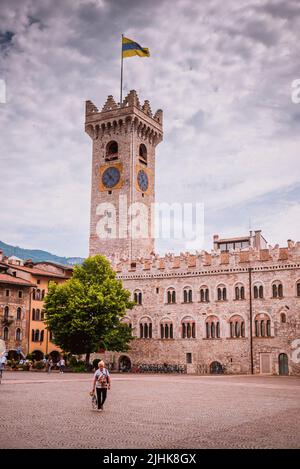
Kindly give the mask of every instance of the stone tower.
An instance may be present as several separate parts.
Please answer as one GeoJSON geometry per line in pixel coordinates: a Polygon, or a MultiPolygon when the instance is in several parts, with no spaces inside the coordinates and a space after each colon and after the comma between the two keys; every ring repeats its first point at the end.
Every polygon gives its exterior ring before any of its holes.
{"type": "Polygon", "coordinates": [[[152,205],[155,201],[155,147],[161,141],[163,136],[162,123],[163,115],[160,109],[153,116],[148,100],[141,106],[136,91],[132,90],[123,101],[121,105],[116,103],[113,97],[109,96],[101,111],[90,101],[86,101],[86,113],[85,130],[93,141],[91,207],[89,255],[102,254],[111,259],[128,259],[147,258],[154,252],[153,209],[152,205]]]}

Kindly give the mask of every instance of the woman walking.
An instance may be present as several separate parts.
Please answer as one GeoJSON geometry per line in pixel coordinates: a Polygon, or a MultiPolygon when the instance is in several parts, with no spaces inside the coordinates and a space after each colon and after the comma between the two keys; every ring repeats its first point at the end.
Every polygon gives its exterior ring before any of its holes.
{"type": "Polygon", "coordinates": [[[98,410],[98,411],[102,411],[103,410],[103,406],[107,396],[107,389],[110,389],[111,385],[110,376],[108,371],[105,367],[104,364],[105,365],[103,361],[98,362],[98,369],[95,373],[94,375],[93,388],[92,392],[94,395],[96,389],[97,396],[98,410]]]}

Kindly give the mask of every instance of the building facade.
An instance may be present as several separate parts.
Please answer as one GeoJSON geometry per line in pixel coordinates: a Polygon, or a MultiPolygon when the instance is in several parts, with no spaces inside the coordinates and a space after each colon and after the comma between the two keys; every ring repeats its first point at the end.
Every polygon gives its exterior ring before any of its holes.
{"type": "MultiPolygon", "coordinates": [[[[86,105],[86,120],[85,129],[93,143],[91,208],[90,256],[99,253],[109,258],[118,275],[136,302],[134,309],[128,312],[124,320],[131,326],[134,338],[129,354],[113,354],[118,366],[152,365],[183,365],[188,372],[201,374],[222,372],[233,373],[300,374],[300,244],[289,240],[286,247],[268,246],[260,231],[239,238],[221,239],[214,235],[212,252],[203,251],[191,254],[157,256],[154,252],[154,241],[150,231],[146,237],[143,227],[139,227],[143,235],[133,236],[132,224],[136,211],[121,210],[120,200],[125,196],[130,207],[137,202],[144,204],[144,219],[147,227],[153,226],[153,212],[150,205],[155,201],[155,147],[163,138],[161,109],[153,115],[148,100],[142,106],[135,91],[131,91],[120,106],[110,95],[101,112],[89,100],[86,105]]],[[[106,360],[112,361],[112,354],[107,352],[106,360]]]]}
{"type": "Polygon", "coordinates": [[[25,261],[13,257],[2,259],[0,265],[0,311],[2,322],[1,338],[5,343],[6,349],[12,356],[21,355],[33,354],[38,360],[51,353],[55,357],[61,353],[60,349],[53,343],[53,338],[46,327],[43,304],[51,280],[59,284],[65,282],[72,274],[72,268],[55,264],[50,262],[41,262],[33,263],[31,260],[25,261]]]}

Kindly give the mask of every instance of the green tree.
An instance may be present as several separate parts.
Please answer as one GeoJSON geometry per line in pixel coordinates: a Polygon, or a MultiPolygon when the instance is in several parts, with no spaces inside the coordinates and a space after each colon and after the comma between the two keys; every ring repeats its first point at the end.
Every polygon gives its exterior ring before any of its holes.
{"type": "Polygon", "coordinates": [[[107,259],[100,254],[85,260],[81,266],[75,266],[72,278],[64,283],[59,285],[51,281],[45,301],[45,307],[47,328],[53,333],[53,342],[63,350],[75,354],[86,354],[86,362],[89,362],[90,354],[104,347],[112,351],[127,351],[132,337],[130,327],[120,322],[127,309],[131,309],[135,303],[130,300],[130,292],[123,288],[121,281],[116,278],[116,274],[111,267],[107,259]]]}

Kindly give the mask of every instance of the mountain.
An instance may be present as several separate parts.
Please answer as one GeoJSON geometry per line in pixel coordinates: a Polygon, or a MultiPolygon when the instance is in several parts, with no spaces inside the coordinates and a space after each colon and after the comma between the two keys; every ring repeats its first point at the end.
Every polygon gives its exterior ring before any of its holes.
{"type": "Polygon", "coordinates": [[[81,264],[84,260],[84,258],[78,257],[63,257],[52,254],[46,251],[41,250],[29,249],[24,249],[17,246],[13,246],[0,241],[0,250],[3,251],[4,256],[15,256],[20,258],[24,260],[28,259],[32,259],[33,262],[49,261],[54,262],[65,265],[70,265],[81,264]]]}

